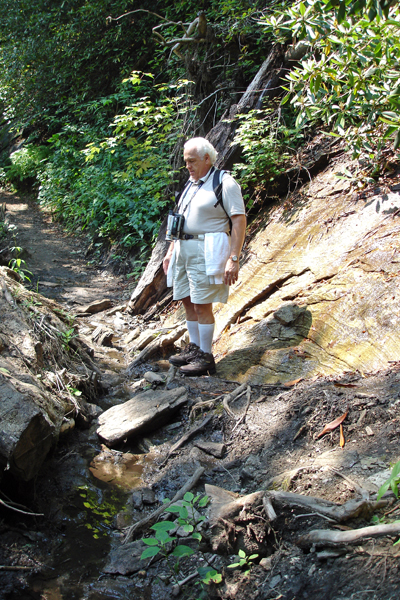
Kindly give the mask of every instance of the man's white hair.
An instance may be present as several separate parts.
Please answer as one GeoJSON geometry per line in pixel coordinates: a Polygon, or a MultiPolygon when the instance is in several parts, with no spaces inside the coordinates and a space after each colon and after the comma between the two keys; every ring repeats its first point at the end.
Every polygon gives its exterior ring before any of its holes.
{"type": "Polygon", "coordinates": [[[189,140],[184,144],[184,150],[187,150],[195,148],[200,158],[204,158],[205,154],[209,155],[212,166],[216,161],[218,154],[216,150],[213,146],[207,139],[201,137],[197,137],[189,140]]]}

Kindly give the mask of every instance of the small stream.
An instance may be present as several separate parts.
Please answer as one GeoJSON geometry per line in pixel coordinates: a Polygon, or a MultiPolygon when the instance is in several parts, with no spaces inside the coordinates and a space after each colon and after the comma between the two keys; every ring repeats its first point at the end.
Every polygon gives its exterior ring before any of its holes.
{"type": "MultiPolygon", "coordinates": [[[[51,489],[54,484],[66,492],[56,498],[49,495],[48,503],[50,513],[55,513],[56,526],[59,533],[55,541],[49,537],[49,557],[44,570],[31,578],[29,598],[37,600],[113,600],[151,599],[144,581],[139,578],[119,577],[104,577],[102,570],[113,547],[121,544],[122,528],[130,524],[132,490],[147,486],[142,478],[145,466],[152,462],[152,454],[139,452],[137,448],[124,448],[124,452],[109,449],[101,445],[95,432],[98,425],[93,425],[90,430],[74,432],[76,438],[72,443],[66,440],[67,448],[61,445],[47,470],[46,479],[41,485],[48,481],[51,489]]],[[[148,439],[156,445],[165,441],[172,434],[160,430],[148,439]]],[[[112,402],[116,404],[114,395],[112,402]]]]}

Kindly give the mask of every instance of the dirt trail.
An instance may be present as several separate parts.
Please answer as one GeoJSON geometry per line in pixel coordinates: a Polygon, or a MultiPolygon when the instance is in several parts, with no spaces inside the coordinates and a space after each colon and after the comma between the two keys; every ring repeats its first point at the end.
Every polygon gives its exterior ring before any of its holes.
{"type": "Polygon", "coordinates": [[[32,284],[38,292],[63,304],[70,310],[75,304],[83,305],[106,297],[117,303],[123,296],[129,298],[130,293],[125,279],[114,275],[108,271],[89,264],[86,255],[88,242],[84,236],[71,236],[65,233],[59,225],[52,222],[51,215],[41,211],[33,201],[13,194],[2,192],[0,196],[0,204],[6,202],[6,220],[15,227],[13,245],[22,248],[20,256],[25,262],[25,268],[32,273],[30,277],[32,284]]]}

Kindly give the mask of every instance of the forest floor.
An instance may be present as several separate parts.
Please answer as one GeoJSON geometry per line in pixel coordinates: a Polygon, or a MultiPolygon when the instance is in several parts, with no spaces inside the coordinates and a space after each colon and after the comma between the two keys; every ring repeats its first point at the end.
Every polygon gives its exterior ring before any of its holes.
{"type": "MultiPolygon", "coordinates": [[[[280,386],[250,385],[249,395],[231,403],[232,414],[222,408],[221,402],[205,414],[213,416],[203,430],[167,458],[171,446],[191,428],[190,412],[199,402],[219,398],[238,388],[238,384],[214,377],[176,378],[175,384],[187,388],[189,403],[171,425],[149,434],[134,446],[127,441],[118,451],[105,449],[97,438],[95,428],[73,431],[62,439],[47,460],[39,477],[31,486],[1,490],[45,517],[29,517],[0,506],[0,599],[45,600],[169,599],[177,595],[172,575],[165,561],[154,561],[140,569],[110,569],[110,550],[121,544],[127,525],[148,514],[183,486],[199,465],[205,469],[194,491],[203,495],[205,483],[243,497],[256,491],[281,489],[305,496],[321,498],[341,505],[368,492],[371,501],[390,473],[390,466],[400,459],[400,365],[394,362],[387,371],[376,373],[348,372],[337,378],[322,377],[280,386]],[[142,456],[136,461],[135,482],[123,498],[106,497],[117,513],[109,526],[89,525],[82,514],[94,500],[90,495],[94,455],[105,457],[107,451],[114,461],[127,456],[142,456]],[[194,444],[201,441],[225,445],[223,458],[216,458],[194,444]],[[324,426],[347,413],[343,423],[344,446],[340,444],[339,428],[320,437],[324,426]]],[[[302,545],[299,540],[313,530],[347,531],[369,526],[374,522],[387,523],[400,519],[400,505],[394,497],[381,510],[371,505],[368,510],[340,524],[313,509],[293,505],[275,506],[277,518],[269,523],[261,507],[250,502],[235,516],[225,516],[218,531],[210,527],[203,530],[211,545],[182,562],[178,577],[181,581],[207,558],[222,577],[222,584],[198,587],[191,580],[180,590],[180,598],[316,600],[398,600],[400,588],[400,545],[393,545],[399,536],[365,537],[354,543],[302,545]],[[240,548],[246,547],[246,556],[257,554],[249,568],[230,569],[240,548]]],[[[35,290],[74,312],[78,306],[108,297],[114,305],[126,303],[131,292],[127,279],[89,261],[84,239],[68,236],[32,203],[11,194],[3,194],[8,222],[15,225],[15,245],[24,248],[23,256],[35,290]]],[[[133,371],[119,367],[105,397],[97,402],[104,408],[120,402],[134,378],[138,385],[145,370],[161,371],[167,367],[166,357],[156,356],[133,371]]],[[[104,483],[94,492],[102,497],[102,509],[96,512],[106,522],[105,496],[112,485],[104,483]]],[[[86,327],[84,318],[78,326],[86,327]]],[[[160,322],[149,325],[156,329],[160,322]]]]}

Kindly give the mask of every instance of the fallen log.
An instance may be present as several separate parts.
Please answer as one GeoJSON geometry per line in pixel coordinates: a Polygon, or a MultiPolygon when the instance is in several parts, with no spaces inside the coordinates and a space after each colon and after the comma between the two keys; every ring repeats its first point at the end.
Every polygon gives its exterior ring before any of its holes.
{"type": "Polygon", "coordinates": [[[183,496],[195,486],[205,470],[203,467],[199,467],[193,475],[175,495],[169,503],[164,504],[150,514],[130,527],[127,532],[123,544],[129,543],[131,539],[145,529],[154,524],[165,510],[167,508],[183,498],[183,496]]]}

